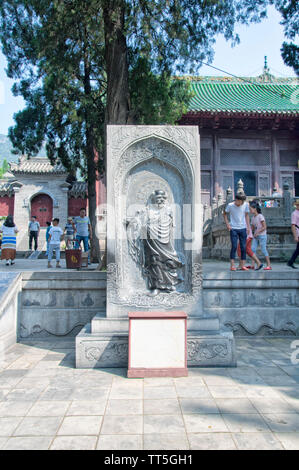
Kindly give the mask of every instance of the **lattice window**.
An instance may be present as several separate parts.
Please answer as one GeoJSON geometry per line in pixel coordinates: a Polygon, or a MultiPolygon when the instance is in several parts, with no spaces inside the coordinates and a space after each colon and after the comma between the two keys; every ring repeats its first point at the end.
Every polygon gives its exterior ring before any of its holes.
{"type": "Polygon", "coordinates": [[[270,196],[270,178],[268,174],[260,174],[259,177],[259,195],[262,196],[270,196]]]}
{"type": "Polygon", "coordinates": [[[270,150],[247,150],[225,149],[221,149],[220,154],[220,162],[222,166],[237,167],[243,167],[270,166],[270,150]]]}
{"type": "Polygon", "coordinates": [[[211,149],[201,149],[200,153],[201,161],[201,165],[211,165],[211,149]]]}
{"type": "Polygon", "coordinates": [[[281,150],[280,153],[280,166],[285,167],[298,167],[299,154],[299,150],[281,150]]]}
{"type": "Polygon", "coordinates": [[[294,188],[294,184],[293,177],[291,176],[282,176],[281,181],[282,179],[282,184],[283,186],[286,182],[289,186],[289,188],[292,192],[294,188]]]}

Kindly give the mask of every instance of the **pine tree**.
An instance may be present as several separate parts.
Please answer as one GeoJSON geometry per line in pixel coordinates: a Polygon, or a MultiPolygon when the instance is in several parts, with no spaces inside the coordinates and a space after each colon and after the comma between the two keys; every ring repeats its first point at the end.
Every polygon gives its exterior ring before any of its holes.
{"type": "Polygon", "coordinates": [[[299,49],[298,45],[299,23],[299,4],[298,0],[273,0],[276,7],[281,14],[283,19],[281,23],[284,27],[285,37],[292,42],[284,42],[281,49],[282,57],[286,65],[292,67],[297,75],[299,75],[299,49]],[[294,42],[297,41],[297,44],[294,42]]]}
{"type": "Polygon", "coordinates": [[[184,82],[170,80],[173,73],[193,73],[198,70],[203,60],[212,60],[216,34],[220,33],[235,44],[239,39],[233,30],[236,24],[260,21],[266,14],[267,0],[21,0],[0,0],[0,36],[4,53],[8,62],[7,75],[16,81],[13,89],[14,95],[22,95],[26,102],[26,108],[15,115],[16,125],[9,130],[9,136],[16,150],[29,155],[37,154],[46,139],[47,156],[53,161],[59,160],[73,173],[79,167],[86,175],[88,186],[89,207],[92,225],[95,231],[96,196],[95,183],[105,169],[105,124],[148,123],[174,123],[190,99],[189,87],[184,82]]]}

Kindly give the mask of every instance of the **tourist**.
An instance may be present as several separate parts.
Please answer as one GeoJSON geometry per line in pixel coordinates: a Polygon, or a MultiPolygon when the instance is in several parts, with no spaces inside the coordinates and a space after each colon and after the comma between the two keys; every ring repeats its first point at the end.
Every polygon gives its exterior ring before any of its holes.
{"type": "Polygon", "coordinates": [[[256,254],[257,249],[259,244],[261,250],[265,257],[267,265],[263,270],[272,270],[269,255],[267,249],[267,233],[266,228],[267,230],[265,219],[261,212],[261,208],[258,202],[252,201],[250,204],[250,211],[253,216],[251,223],[253,231],[253,238],[251,247],[253,252],[256,254]]]}
{"type": "Polygon", "coordinates": [[[37,220],[36,216],[32,216],[31,220],[29,223],[28,227],[29,243],[29,250],[32,251],[32,243],[34,239],[34,250],[36,251],[38,247],[38,239],[40,231],[40,225],[38,221],[37,220]]]}
{"type": "Polygon", "coordinates": [[[6,219],[4,223],[1,227],[0,231],[2,234],[1,258],[6,260],[6,266],[13,265],[16,255],[16,235],[18,232],[18,230],[14,223],[13,216],[9,215],[6,219]]]}
{"type": "Polygon", "coordinates": [[[75,227],[72,217],[69,217],[66,224],[64,232],[65,237],[66,247],[68,249],[72,247],[72,243],[74,239],[75,227]]]}
{"type": "Polygon", "coordinates": [[[282,194],[278,192],[277,188],[275,186],[273,189],[272,197],[281,198],[282,196],[282,194]]]}
{"type": "Polygon", "coordinates": [[[249,269],[245,267],[246,255],[246,244],[247,234],[250,233],[249,207],[246,201],[246,195],[242,192],[236,194],[235,200],[228,204],[223,214],[226,226],[230,233],[231,243],[230,262],[231,266],[230,267],[231,271],[236,271],[235,263],[235,259],[238,242],[239,239],[241,252],[240,269],[246,271],[249,269]],[[228,213],[230,217],[230,222],[228,219],[228,213]]]}
{"type": "Polygon", "coordinates": [[[294,240],[297,244],[296,248],[287,264],[290,267],[294,269],[298,269],[294,264],[295,261],[299,254],[299,199],[295,199],[295,210],[292,214],[291,221],[291,228],[294,239],[294,240]]]}
{"type": "Polygon", "coordinates": [[[46,232],[46,237],[47,247],[46,256],[48,256],[49,250],[49,232],[51,228],[51,222],[47,221],[49,222],[46,222],[47,227],[46,232]]]}
{"type": "MultiPolygon", "coordinates": [[[[248,270],[249,269],[255,269],[255,262],[257,266],[257,267],[256,271],[262,269],[263,265],[255,253],[253,252],[251,247],[253,236],[251,227],[250,226],[250,230],[246,240],[246,253],[251,259],[251,265],[246,266],[248,270]]],[[[237,254],[238,252],[239,259],[241,256],[240,243],[238,243],[237,254]]],[[[241,266],[239,265],[238,269],[241,269],[241,266]]]]}
{"type": "MultiPolygon", "coordinates": [[[[88,252],[89,253],[89,239],[91,242],[92,238],[92,232],[91,227],[90,220],[88,216],[86,216],[86,210],[87,209],[83,208],[80,211],[80,216],[75,218],[75,222],[74,223],[76,231],[76,235],[75,239],[76,241],[75,247],[77,250],[80,246],[82,241],[83,241],[84,248],[84,252],[88,252]]],[[[89,254],[88,255],[88,260],[89,258],[89,254]]]]}
{"type": "Polygon", "coordinates": [[[53,255],[54,250],[55,250],[56,258],[56,268],[61,268],[60,263],[60,245],[61,241],[64,237],[62,229],[58,226],[59,224],[59,220],[60,219],[57,218],[53,219],[53,225],[50,229],[49,234],[49,243],[48,264],[48,268],[52,267],[51,263],[53,255]]]}
{"type": "MultiPolygon", "coordinates": [[[[278,192],[277,188],[275,187],[273,188],[272,197],[275,198],[282,198],[282,194],[278,192]]],[[[280,202],[276,200],[272,200],[271,203],[270,207],[280,207],[280,202]]]]}

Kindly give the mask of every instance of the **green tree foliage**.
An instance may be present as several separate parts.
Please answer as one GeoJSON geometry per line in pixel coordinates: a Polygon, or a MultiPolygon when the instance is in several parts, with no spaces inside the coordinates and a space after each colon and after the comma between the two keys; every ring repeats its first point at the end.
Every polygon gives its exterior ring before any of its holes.
{"type": "Polygon", "coordinates": [[[296,74],[299,75],[299,49],[298,45],[299,23],[299,4],[298,0],[273,0],[274,3],[277,9],[281,14],[283,19],[281,23],[284,27],[285,37],[292,42],[284,42],[281,49],[282,56],[284,61],[286,65],[293,67],[296,74]]]}
{"type": "Polygon", "coordinates": [[[4,174],[7,172],[8,172],[9,169],[9,165],[6,159],[4,159],[2,166],[3,175],[4,174]]]}
{"type": "MultiPolygon", "coordinates": [[[[16,125],[9,133],[16,148],[29,154],[36,153],[46,136],[48,143],[48,154],[50,158],[59,158],[67,167],[84,165],[82,159],[91,147],[88,137],[90,131],[94,147],[101,152],[101,140],[98,136],[103,134],[103,116],[106,110],[106,122],[127,122],[136,115],[146,122],[140,103],[145,102],[147,91],[154,98],[152,83],[165,80],[160,89],[162,96],[157,94],[156,109],[164,104],[162,97],[166,96],[166,107],[170,106],[167,89],[172,97],[176,91],[182,92],[182,86],[170,85],[170,72],[192,72],[199,68],[202,60],[212,59],[215,35],[219,33],[237,43],[239,37],[233,33],[235,24],[257,21],[266,16],[266,0],[110,0],[0,0],[1,24],[1,38],[4,52],[8,60],[8,76],[15,79],[14,93],[22,95],[28,106],[15,117],[16,125]],[[123,116],[111,121],[107,111],[115,102],[115,98],[119,99],[111,115],[123,116]],[[143,95],[140,100],[136,99],[137,94],[143,95]],[[133,107],[138,104],[138,113],[133,107]],[[127,108],[124,116],[121,110],[127,108]],[[139,88],[133,88],[134,82],[139,88]],[[132,82],[129,86],[129,76],[132,82]]],[[[168,114],[161,110],[164,120],[168,114]]],[[[143,107],[145,115],[148,111],[143,107]]]]}
{"type": "Polygon", "coordinates": [[[2,163],[2,166],[0,168],[0,179],[4,177],[3,176],[9,169],[9,165],[6,159],[4,159],[2,163]]]}
{"type": "Polygon", "coordinates": [[[13,91],[15,95],[22,95],[26,103],[26,108],[15,115],[16,124],[8,133],[16,150],[29,155],[37,153],[46,139],[47,154],[51,161],[59,160],[73,173],[78,167],[87,175],[90,213],[95,215],[96,207],[95,182],[105,167],[104,148],[105,124],[146,123],[172,123],[179,117],[190,96],[188,86],[181,81],[171,81],[171,75],[177,73],[192,73],[198,70],[203,60],[212,60],[216,34],[223,34],[226,39],[236,43],[239,39],[233,30],[237,23],[259,22],[265,16],[268,0],[0,0],[0,36],[3,50],[8,62],[7,75],[15,80],[13,91]]]}
{"type": "Polygon", "coordinates": [[[141,124],[174,124],[182,115],[187,109],[192,94],[187,83],[184,81],[172,78],[169,74],[165,73],[159,74],[153,72],[152,64],[144,57],[138,57],[135,66],[130,68],[129,75],[129,88],[131,103],[130,117],[131,121],[141,124]]]}

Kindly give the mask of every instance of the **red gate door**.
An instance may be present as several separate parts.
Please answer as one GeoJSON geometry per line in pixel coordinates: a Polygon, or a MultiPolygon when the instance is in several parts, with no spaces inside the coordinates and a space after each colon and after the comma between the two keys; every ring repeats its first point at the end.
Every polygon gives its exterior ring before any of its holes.
{"type": "Polygon", "coordinates": [[[36,215],[38,222],[39,222],[41,227],[45,227],[47,221],[51,221],[53,216],[53,202],[50,196],[49,196],[45,194],[39,194],[32,199],[31,204],[31,217],[36,215]]]}

